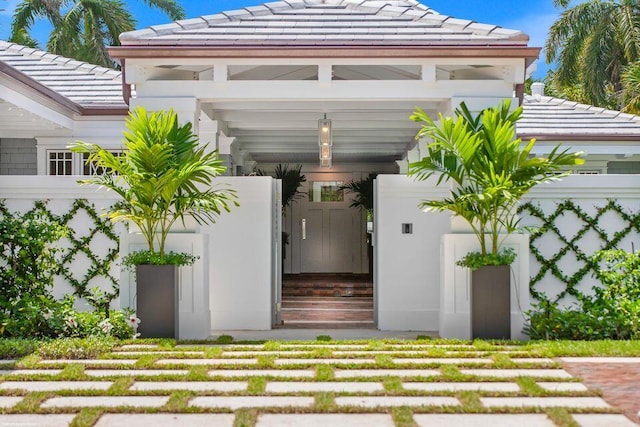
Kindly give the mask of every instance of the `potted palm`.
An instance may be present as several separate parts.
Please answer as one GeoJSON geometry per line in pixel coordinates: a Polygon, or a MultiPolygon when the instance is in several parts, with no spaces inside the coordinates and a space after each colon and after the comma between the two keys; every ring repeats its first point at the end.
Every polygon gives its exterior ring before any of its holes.
{"type": "Polygon", "coordinates": [[[446,118],[440,115],[438,125],[419,108],[410,118],[424,124],[416,138],[430,138],[427,148],[428,155],[419,161],[411,164],[409,174],[422,180],[437,174],[438,184],[448,181],[451,185],[451,195],[441,200],[424,200],[420,207],[428,211],[449,211],[466,221],[477,238],[480,250],[467,255],[456,264],[472,269],[471,313],[473,338],[510,338],[510,265],[517,255],[513,249],[501,248],[505,238],[520,229],[516,211],[521,198],[536,185],[559,179],[568,173],[567,168],[583,163],[579,153],[571,153],[556,146],[547,157],[532,157],[535,139],[525,143],[516,137],[516,123],[522,114],[522,106],[511,111],[509,100],[498,107],[489,108],[474,116],[463,103],[456,112],[456,118],[446,118]]]}
{"type": "Polygon", "coordinates": [[[137,305],[137,315],[142,321],[138,330],[143,337],[176,337],[178,333],[177,275],[179,266],[192,264],[196,259],[189,254],[166,252],[167,236],[178,220],[184,225],[185,219],[191,218],[200,224],[212,223],[219,214],[229,210],[230,204],[235,203],[235,192],[227,188],[216,188],[211,185],[212,179],[224,172],[225,168],[216,151],[209,151],[207,145],[200,145],[190,123],[180,126],[174,111],[148,113],[142,106],[131,112],[127,120],[123,143],[125,148],[121,153],[115,154],[95,144],[78,142],[70,146],[73,151],[88,154],[87,162],[93,163],[103,174],[80,180],[81,184],[95,184],[115,192],[121,199],[105,213],[114,222],[123,221],[135,224],[146,241],[147,250],[131,253],[123,262],[136,267],[137,305]]]}
{"type": "Polygon", "coordinates": [[[371,278],[373,274],[373,243],[371,237],[371,233],[374,227],[369,227],[369,224],[373,224],[374,194],[374,182],[378,174],[371,172],[367,177],[360,180],[352,180],[342,185],[340,189],[354,195],[350,207],[366,212],[367,232],[368,273],[371,278]]]}

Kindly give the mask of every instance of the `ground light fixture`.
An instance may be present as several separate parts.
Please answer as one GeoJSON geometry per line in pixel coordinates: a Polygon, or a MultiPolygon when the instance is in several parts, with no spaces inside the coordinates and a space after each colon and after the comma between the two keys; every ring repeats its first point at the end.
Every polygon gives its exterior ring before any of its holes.
{"type": "Polygon", "coordinates": [[[332,123],[330,119],[327,119],[326,112],[323,119],[318,120],[318,140],[319,150],[320,168],[330,168],[332,164],[332,123]]]}

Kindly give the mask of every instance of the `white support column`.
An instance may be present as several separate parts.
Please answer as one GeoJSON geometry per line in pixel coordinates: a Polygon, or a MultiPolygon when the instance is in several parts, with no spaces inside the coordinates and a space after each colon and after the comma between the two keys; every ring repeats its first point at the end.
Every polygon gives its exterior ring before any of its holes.
{"type": "Polygon", "coordinates": [[[326,85],[331,83],[333,75],[333,69],[332,64],[319,64],[318,67],[318,80],[321,84],[325,84],[326,85]]]}
{"type": "Polygon", "coordinates": [[[436,68],[435,64],[423,64],[421,67],[421,75],[422,81],[427,82],[435,82],[436,80],[436,68]]]}
{"type": "Polygon", "coordinates": [[[218,121],[210,119],[208,115],[201,111],[199,119],[198,135],[201,146],[202,145],[208,144],[210,151],[216,150],[217,146],[217,134],[219,130],[218,121]]]}
{"type": "Polygon", "coordinates": [[[218,140],[218,151],[220,159],[224,160],[227,168],[227,171],[225,175],[229,176],[233,175],[233,170],[232,153],[232,149],[231,145],[235,142],[235,137],[228,137],[223,133],[219,131],[218,140]]]}
{"type": "Polygon", "coordinates": [[[213,70],[213,81],[216,82],[224,82],[228,81],[228,66],[225,64],[215,64],[213,70]]]}

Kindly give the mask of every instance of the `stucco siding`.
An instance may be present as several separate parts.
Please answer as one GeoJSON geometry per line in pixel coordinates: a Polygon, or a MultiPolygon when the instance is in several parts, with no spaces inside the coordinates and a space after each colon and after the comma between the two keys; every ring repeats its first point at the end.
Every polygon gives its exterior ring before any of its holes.
{"type": "Polygon", "coordinates": [[[0,141],[0,175],[37,175],[37,162],[36,139],[2,138],[0,141]]]}

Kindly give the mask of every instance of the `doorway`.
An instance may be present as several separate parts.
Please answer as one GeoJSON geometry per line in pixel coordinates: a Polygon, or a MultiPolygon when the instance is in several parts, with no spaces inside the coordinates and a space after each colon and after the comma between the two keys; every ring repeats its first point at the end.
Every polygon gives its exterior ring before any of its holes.
{"type": "Polygon", "coordinates": [[[351,180],[357,175],[350,173],[309,173],[302,189],[304,196],[293,207],[289,224],[292,260],[290,270],[283,275],[281,319],[285,328],[312,328],[316,329],[355,328],[374,328],[373,297],[373,283],[369,275],[366,246],[366,217],[360,210],[350,207],[352,196],[339,190],[342,184],[351,180]]]}

